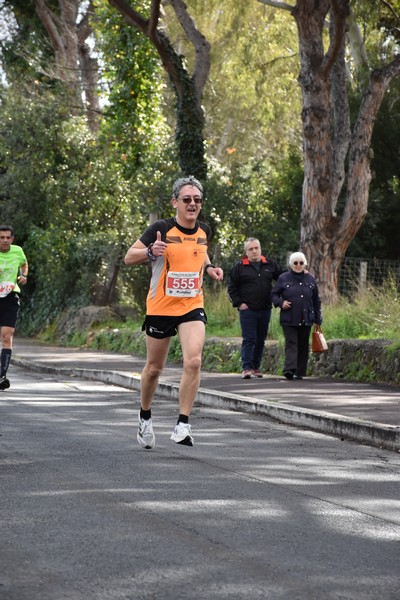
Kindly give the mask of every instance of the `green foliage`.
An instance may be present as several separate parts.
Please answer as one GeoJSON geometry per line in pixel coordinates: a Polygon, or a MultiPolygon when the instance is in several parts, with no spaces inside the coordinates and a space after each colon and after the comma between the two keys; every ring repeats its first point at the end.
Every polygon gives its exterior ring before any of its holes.
{"type": "MultiPolygon", "coordinates": [[[[50,77],[51,50],[32,3],[21,0],[4,0],[1,10],[14,9],[17,24],[0,46],[2,64],[8,85],[0,90],[0,205],[2,220],[15,225],[18,242],[25,248],[32,268],[29,283],[25,290],[21,324],[31,333],[51,321],[64,307],[111,301],[134,306],[143,314],[149,278],[148,266],[126,268],[121,262],[126,251],[147,225],[150,211],[164,217],[172,215],[170,201],[172,181],[180,174],[174,137],[176,104],[154,47],[133,27],[128,26],[106,0],[96,0],[95,42],[102,68],[100,80],[104,115],[98,136],[93,135],[80,118],[71,118],[64,90],[50,77]]],[[[213,237],[210,253],[226,271],[242,256],[244,239],[250,235],[260,238],[264,254],[279,259],[298,247],[303,172],[301,156],[300,92],[296,79],[298,70],[297,37],[294,20],[289,13],[253,2],[242,3],[231,0],[188,0],[188,10],[212,46],[212,69],[203,99],[209,175],[202,218],[211,224],[213,237]]],[[[374,129],[373,142],[374,155],[369,214],[348,254],[398,259],[397,231],[400,225],[398,155],[399,126],[398,109],[399,81],[388,90],[374,129]]],[[[346,337],[398,335],[386,323],[395,321],[394,313],[386,316],[386,303],[380,298],[374,308],[359,307],[359,298],[352,304],[340,301],[331,327],[329,309],[324,310],[328,334],[346,337]]],[[[386,2],[373,3],[357,0],[352,5],[363,31],[372,67],[389,58],[398,42],[395,17],[386,2]]],[[[210,334],[239,336],[237,313],[228,305],[224,306],[215,286],[206,281],[207,305],[219,302],[217,310],[208,309],[210,334]]],[[[162,24],[181,53],[182,68],[193,68],[195,57],[167,3],[162,24]]],[[[353,119],[357,111],[364,74],[353,79],[353,119]]],[[[273,311],[270,336],[281,339],[277,311],[273,311]]],[[[148,17],[150,2],[133,3],[148,17]]],[[[194,126],[193,115],[187,113],[185,127],[194,126]]],[[[52,0],[51,9],[59,11],[58,1],[52,0]]]]}
{"type": "Polygon", "coordinates": [[[229,337],[236,336],[240,336],[240,328],[237,313],[237,309],[233,308],[230,302],[224,285],[217,284],[218,288],[208,280],[204,287],[205,305],[208,322],[207,327],[207,335],[220,337],[225,336],[229,337]]]}
{"type": "Polygon", "coordinates": [[[394,0],[378,2],[371,2],[368,0],[353,0],[352,5],[352,10],[362,33],[368,57],[370,68],[378,68],[392,56],[394,56],[399,50],[400,37],[399,30],[399,16],[400,5],[398,0],[394,0]]]}
{"type": "Polygon", "coordinates": [[[122,263],[123,256],[147,224],[150,211],[163,211],[170,206],[165,192],[167,180],[169,188],[177,170],[175,158],[168,144],[169,135],[160,111],[160,92],[162,83],[157,74],[160,68],[149,45],[143,40],[138,41],[133,28],[120,34],[106,28],[104,43],[110,44],[106,74],[115,75],[115,86],[108,98],[106,115],[99,136],[95,137],[88,129],[84,120],[70,117],[65,102],[61,101],[62,88],[42,86],[40,79],[18,85],[10,78],[12,85],[2,91],[0,115],[0,205],[3,220],[13,224],[17,233],[17,242],[24,246],[30,265],[30,276],[21,316],[21,326],[33,332],[49,323],[64,307],[128,301],[143,306],[148,280],[147,268],[127,269],[122,263]],[[119,43],[125,56],[111,51],[114,39],[119,43]]]}
{"type": "Polygon", "coordinates": [[[225,270],[231,268],[234,262],[243,255],[243,244],[246,238],[251,236],[260,239],[262,250],[267,256],[274,257],[281,261],[285,254],[298,248],[299,226],[301,207],[301,192],[303,172],[300,154],[294,150],[288,156],[274,163],[268,161],[251,161],[241,166],[236,165],[229,170],[213,165],[207,187],[207,196],[204,206],[204,214],[211,223],[214,234],[214,244],[219,244],[221,256],[221,263],[225,270]]]}
{"type": "Polygon", "coordinates": [[[112,328],[107,328],[103,329],[100,329],[93,338],[91,346],[99,350],[110,350],[116,352],[131,352],[138,355],[145,355],[146,350],[145,341],[145,337],[139,328],[136,330],[112,328]]]}
{"type": "Polygon", "coordinates": [[[176,133],[175,137],[178,149],[180,166],[184,176],[193,175],[200,180],[205,181],[207,174],[207,164],[205,158],[204,127],[205,123],[203,109],[197,100],[192,80],[181,68],[182,76],[182,82],[186,88],[182,95],[177,101],[176,116],[177,120],[176,133]]]}
{"type": "Polygon", "coordinates": [[[65,117],[55,95],[34,90],[27,96],[24,87],[15,86],[3,89],[1,96],[0,127],[0,156],[1,166],[0,189],[0,204],[3,220],[13,223],[20,239],[26,237],[28,226],[32,218],[40,226],[47,227],[49,217],[42,187],[43,182],[50,173],[56,169],[59,161],[57,142],[60,123],[65,117]]]}
{"type": "Polygon", "coordinates": [[[370,364],[365,365],[360,369],[361,357],[356,353],[354,357],[354,361],[348,365],[344,372],[344,378],[349,380],[369,383],[373,383],[377,381],[377,374],[372,365],[370,364]]]}
{"type": "Polygon", "coordinates": [[[228,373],[240,372],[242,367],[241,362],[241,354],[240,349],[233,350],[226,342],[226,340],[213,340],[212,344],[206,344],[203,354],[202,368],[205,370],[211,370],[215,372],[228,373]]]}
{"type": "MultiPolygon", "coordinates": [[[[381,339],[393,340],[396,344],[400,344],[400,323],[398,317],[400,305],[400,291],[395,281],[388,281],[385,286],[378,288],[372,288],[366,291],[352,302],[342,297],[336,306],[323,306],[323,329],[327,339],[381,339]]],[[[208,319],[207,330],[207,337],[220,337],[235,338],[240,337],[240,328],[237,310],[232,307],[227,296],[226,288],[223,284],[211,293],[206,287],[205,292],[205,306],[208,319]]],[[[273,308],[269,330],[268,338],[279,341],[283,339],[282,331],[279,321],[280,310],[273,308]]]]}
{"type": "MultiPolygon", "coordinates": [[[[177,153],[173,140],[173,127],[168,123],[163,114],[164,75],[155,48],[135,27],[126,25],[119,13],[104,0],[96,0],[96,18],[93,22],[97,41],[97,47],[102,57],[102,77],[106,87],[105,94],[104,112],[99,137],[99,144],[112,152],[121,172],[134,188],[136,197],[143,201],[143,210],[147,215],[151,212],[166,215],[170,209],[170,196],[166,193],[179,170],[177,153]]],[[[148,6],[142,6],[144,11],[148,10],[148,6]]]]}
{"type": "Polygon", "coordinates": [[[397,282],[389,279],[382,287],[369,289],[357,296],[352,303],[342,298],[336,306],[323,308],[323,328],[327,338],[348,339],[376,339],[381,338],[391,340],[400,340],[400,322],[398,317],[400,305],[400,293],[397,282]]]}
{"type": "Polygon", "coordinates": [[[121,15],[104,0],[97,0],[96,5],[96,18],[93,22],[97,39],[97,48],[102,54],[102,77],[107,90],[102,129],[102,133],[112,145],[116,154],[120,156],[126,177],[133,177],[145,159],[154,161],[162,155],[171,134],[162,115],[162,90],[161,65],[155,48],[147,38],[133,26],[128,26],[123,20],[121,15]]]}
{"type": "Polygon", "coordinates": [[[400,340],[393,342],[389,348],[387,350],[388,354],[391,355],[396,355],[400,354],[400,340]]]}
{"type": "Polygon", "coordinates": [[[397,260],[399,256],[398,245],[398,233],[400,226],[400,179],[398,141],[400,137],[400,112],[398,100],[400,93],[400,81],[396,80],[386,94],[376,120],[372,138],[373,157],[371,167],[373,177],[371,181],[367,216],[361,228],[349,248],[347,255],[355,257],[372,257],[397,260]]]}
{"type": "MultiPolygon", "coordinates": [[[[215,160],[224,165],[244,164],[256,157],[259,162],[266,157],[271,160],[287,154],[289,144],[301,145],[301,95],[297,80],[299,65],[296,23],[288,11],[281,11],[262,5],[258,2],[238,2],[234,0],[189,0],[185,3],[197,26],[204,34],[211,46],[211,67],[210,76],[204,91],[204,101],[206,121],[207,154],[210,160],[215,160]]],[[[192,48],[166,5],[166,22],[171,39],[176,47],[181,48],[190,69],[194,66],[195,57],[192,48]]]]}
{"type": "MultiPolygon", "coordinates": [[[[379,338],[397,341],[400,340],[400,323],[398,317],[400,305],[400,291],[394,280],[389,280],[383,287],[370,289],[362,293],[351,302],[344,297],[334,306],[323,306],[323,329],[327,339],[375,339],[379,338]]],[[[210,293],[205,288],[205,303],[208,320],[207,331],[207,337],[240,337],[240,327],[236,309],[231,307],[224,285],[210,293]]],[[[283,336],[279,322],[279,310],[273,308],[268,336],[269,339],[282,340],[283,336]]]]}
{"type": "MultiPolygon", "coordinates": [[[[4,220],[12,224],[17,231],[17,242],[23,245],[30,264],[29,299],[24,304],[23,316],[33,330],[48,322],[66,306],[78,306],[99,302],[104,298],[109,302],[115,300],[118,292],[114,279],[119,273],[123,255],[145,226],[147,215],[143,216],[141,202],[132,192],[129,184],[123,176],[121,165],[113,160],[113,154],[107,155],[87,128],[84,121],[76,118],[67,118],[59,106],[57,96],[51,93],[32,94],[27,99],[13,87],[3,92],[0,119],[1,138],[0,145],[0,206],[4,220]]],[[[120,287],[127,290],[132,286],[132,276],[126,272],[120,287]]]]}
{"type": "Polygon", "coordinates": [[[49,71],[48,66],[53,60],[52,50],[46,39],[46,35],[35,8],[35,3],[24,0],[2,0],[0,7],[0,14],[3,27],[3,34],[0,43],[0,47],[2,71],[6,76],[9,84],[25,82],[31,80],[49,82],[49,71]]]}

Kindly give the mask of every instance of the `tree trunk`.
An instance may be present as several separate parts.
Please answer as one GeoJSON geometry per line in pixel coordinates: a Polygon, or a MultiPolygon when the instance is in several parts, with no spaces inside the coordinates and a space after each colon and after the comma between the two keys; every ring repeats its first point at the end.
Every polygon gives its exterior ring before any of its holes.
{"type": "Polygon", "coordinates": [[[358,27],[350,10],[350,0],[298,0],[294,8],[286,2],[275,0],[258,0],[262,3],[277,8],[291,11],[297,23],[300,54],[300,82],[303,100],[302,118],[303,136],[304,175],[300,240],[302,249],[307,255],[311,270],[317,276],[323,301],[328,304],[335,303],[338,297],[338,277],[340,268],[348,247],[359,230],[367,213],[370,180],[371,142],[373,126],[385,92],[392,80],[400,74],[400,57],[396,56],[392,62],[370,74],[353,130],[350,125],[345,56],[346,37],[349,39],[356,66],[367,69],[367,58],[358,27]],[[329,49],[325,52],[322,37],[329,17],[329,49]]]}
{"type": "Polygon", "coordinates": [[[98,92],[99,70],[98,60],[91,51],[87,41],[92,33],[92,28],[89,20],[95,16],[95,11],[93,1],[91,0],[88,4],[84,15],[77,26],[78,43],[80,67],[80,72],[83,91],[85,99],[87,118],[89,128],[94,134],[98,133],[100,122],[101,110],[98,92]]]}
{"type": "Polygon", "coordinates": [[[36,11],[47,33],[54,52],[55,60],[55,69],[54,78],[64,83],[68,94],[69,106],[72,114],[81,114],[84,109],[82,91],[85,96],[85,105],[89,128],[96,133],[98,128],[100,109],[97,93],[98,69],[97,60],[89,55],[89,48],[85,42],[91,32],[89,21],[89,16],[93,11],[92,0],[88,4],[85,14],[79,23],[77,23],[79,10],[83,3],[82,0],[58,0],[59,9],[58,13],[50,9],[45,0],[35,0],[36,11]]]}
{"type": "Polygon", "coordinates": [[[323,301],[330,303],[336,301],[338,270],[347,247],[345,243],[336,245],[339,222],[335,209],[338,196],[344,180],[344,160],[350,138],[350,132],[347,106],[336,106],[332,97],[334,87],[339,98],[345,84],[342,72],[344,68],[344,27],[346,15],[344,11],[331,27],[331,45],[325,57],[322,37],[326,16],[330,6],[330,0],[324,0],[316,10],[313,2],[299,1],[294,13],[297,23],[299,35],[301,67],[299,81],[302,88],[303,104],[302,110],[304,169],[303,197],[300,238],[302,251],[307,255],[311,270],[317,277],[323,301]]]}
{"type": "Polygon", "coordinates": [[[302,115],[304,148],[304,181],[300,239],[302,249],[309,259],[310,269],[317,276],[323,302],[331,305],[338,300],[338,276],[340,267],[348,247],[363,223],[367,210],[370,179],[371,139],[374,122],[385,92],[392,79],[398,75],[400,70],[400,56],[383,69],[371,73],[369,83],[364,95],[356,122],[351,134],[348,101],[346,86],[346,67],[344,57],[346,33],[346,21],[350,9],[348,0],[321,0],[318,4],[311,0],[299,0],[293,12],[298,27],[301,67],[299,81],[302,89],[303,103],[302,115]],[[330,21],[330,47],[324,52],[322,35],[325,21],[329,13],[330,21]],[[338,201],[344,199],[343,209],[337,214],[338,201]],[[346,182],[346,161],[348,161],[346,182]]]}
{"type": "Polygon", "coordinates": [[[53,48],[55,56],[55,77],[65,84],[69,94],[71,104],[76,112],[77,107],[81,105],[78,82],[79,81],[78,70],[79,55],[76,32],[76,22],[78,11],[79,0],[59,0],[60,13],[58,15],[50,9],[44,0],[35,0],[36,11],[46,30],[53,48]]]}
{"type": "Polygon", "coordinates": [[[87,120],[90,131],[97,135],[99,128],[101,111],[98,94],[98,86],[97,88],[99,72],[97,60],[90,55],[88,44],[82,44],[79,49],[80,68],[82,76],[83,90],[85,97],[87,120]]]}

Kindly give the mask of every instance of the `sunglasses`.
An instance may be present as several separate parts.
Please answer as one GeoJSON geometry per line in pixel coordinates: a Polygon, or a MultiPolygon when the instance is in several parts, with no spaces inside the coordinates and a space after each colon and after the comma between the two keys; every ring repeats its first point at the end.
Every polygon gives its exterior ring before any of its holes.
{"type": "Polygon", "coordinates": [[[192,201],[192,199],[195,203],[196,204],[202,204],[202,198],[198,196],[190,197],[192,196],[184,196],[186,197],[178,198],[178,199],[182,200],[183,203],[187,205],[189,205],[192,201]]]}
{"type": "Polygon", "coordinates": [[[293,264],[297,266],[298,265],[304,265],[304,262],[303,261],[297,262],[299,261],[294,261],[294,262],[293,264]]]}

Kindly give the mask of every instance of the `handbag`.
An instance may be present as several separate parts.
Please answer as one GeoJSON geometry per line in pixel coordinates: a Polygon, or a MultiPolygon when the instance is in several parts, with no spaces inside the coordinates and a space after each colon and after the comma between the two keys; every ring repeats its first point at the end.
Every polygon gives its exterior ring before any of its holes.
{"type": "Polygon", "coordinates": [[[320,325],[315,324],[312,334],[312,353],[319,353],[328,351],[328,345],[325,338],[320,325]]]}

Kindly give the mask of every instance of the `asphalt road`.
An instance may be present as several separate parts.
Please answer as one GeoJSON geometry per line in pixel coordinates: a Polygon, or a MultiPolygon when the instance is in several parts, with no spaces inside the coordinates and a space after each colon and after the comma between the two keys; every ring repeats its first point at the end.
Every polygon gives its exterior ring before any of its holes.
{"type": "Polygon", "coordinates": [[[180,447],[169,440],[178,413],[176,401],[157,397],[154,404],[156,447],[148,452],[136,446],[136,421],[139,402],[138,392],[99,383],[26,371],[13,366],[12,388],[0,394],[0,475],[1,479],[0,546],[0,600],[240,600],[245,599],[297,600],[398,600],[400,577],[400,456],[396,453],[277,423],[265,416],[197,406],[191,418],[195,440],[194,448],[180,447]]]}
{"type": "MultiPolygon", "coordinates": [[[[247,412],[255,412],[287,424],[297,426],[386,449],[400,452],[400,388],[395,386],[364,384],[341,380],[310,377],[300,381],[289,381],[282,377],[269,375],[261,379],[242,380],[239,374],[209,372],[203,369],[201,375],[201,384],[196,400],[197,405],[227,408],[247,412]]],[[[35,339],[16,338],[14,347],[10,375],[12,381],[12,367],[16,365],[41,373],[54,374],[62,378],[68,375],[109,383],[133,390],[140,389],[140,375],[146,359],[126,353],[100,351],[95,349],[48,346],[35,339]]],[[[169,399],[177,398],[179,384],[182,374],[182,366],[178,363],[166,363],[157,390],[158,394],[169,399]]]]}

